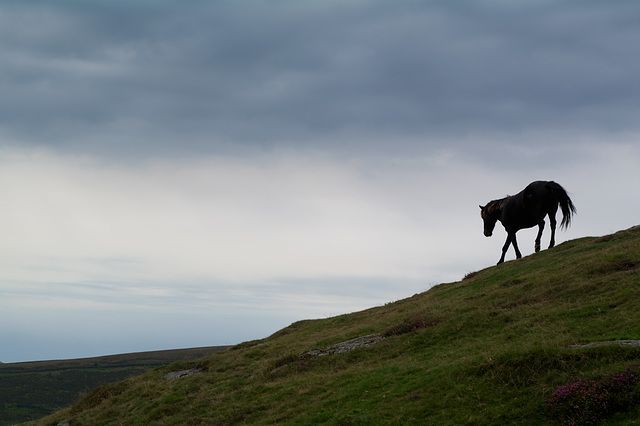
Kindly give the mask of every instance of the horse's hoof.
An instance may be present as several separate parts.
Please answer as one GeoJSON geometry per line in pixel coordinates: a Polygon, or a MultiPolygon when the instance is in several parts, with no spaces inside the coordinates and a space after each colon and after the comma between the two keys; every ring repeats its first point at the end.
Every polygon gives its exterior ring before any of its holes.
{"type": "Polygon", "coordinates": [[[539,245],[536,245],[535,247],[535,251],[537,254],[540,250],[541,249],[539,245]]]}

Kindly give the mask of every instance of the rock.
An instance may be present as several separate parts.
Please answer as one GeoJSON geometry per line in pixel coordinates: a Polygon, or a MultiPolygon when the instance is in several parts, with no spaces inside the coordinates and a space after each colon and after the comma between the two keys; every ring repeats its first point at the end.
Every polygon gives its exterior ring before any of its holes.
{"type": "Polygon", "coordinates": [[[629,346],[633,347],[637,346],[640,347],[640,340],[616,340],[612,341],[608,341],[594,342],[583,344],[569,345],[568,347],[572,349],[585,349],[611,345],[629,346]]]}
{"type": "Polygon", "coordinates": [[[170,380],[182,378],[191,376],[204,373],[203,372],[203,371],[199,369],[187,369],[189,370],[184,370],[173,372],[168,373],[163,377],[167,380],[170,380]]]}
{"type": "Polygon", "coordinates": [[[333,345],[323,349],[315,349],[301,353],[300,358],[316,357],[330,355],[345,353],[360,347],[367,347],[378,343],[383,337],[379,334],[376,333],[356,338],[333,345]]]}

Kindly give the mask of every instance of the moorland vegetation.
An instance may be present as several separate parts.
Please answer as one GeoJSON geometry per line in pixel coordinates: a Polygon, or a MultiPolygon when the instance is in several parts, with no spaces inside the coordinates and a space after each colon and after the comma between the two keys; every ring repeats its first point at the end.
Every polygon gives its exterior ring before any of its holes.
{"type": "Polygon", "coordinates": [[[33,423],[37,425],[54,425],[66,419],[72,425],[89,425],[330,424],[435,424],[439,425],[486,424],[637,424],[640,417],[640,388],[638,384],[640,348],[634,344],[640,337],[640,226],[609,235],[572,240],[524,258],[467,274],[462,281],[437,285],[424,293],[363,311],[329,318],[299,321],[261,340],[246,342],[205,358],[162,366],[135,377],[89,391],[73,405],[33,423]],[[343,351],[326,349],[363,336],[379,336],[365,339],[369,344],[343,351]],[[166,374],[186,370],[202,373],[169,381],[166,374]]]}

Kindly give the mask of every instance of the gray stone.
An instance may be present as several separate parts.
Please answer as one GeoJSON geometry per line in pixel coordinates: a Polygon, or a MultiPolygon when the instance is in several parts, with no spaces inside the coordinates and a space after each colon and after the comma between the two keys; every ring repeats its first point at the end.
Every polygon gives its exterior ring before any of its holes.
{"type": "Polygon", "coordinates": [[[356,338],[333,345],[323,349],[315,349],[301,353],[299,358],[311,357],[315,357],[345,353],[360,347],[367,347],[378,343],[383,337],[379,334],[376,333],[356,338]]]}
{"type": "Polygon", "coordinates": [[[203,371],[199,369],[191,369],[187,370],[183,370],[169,373],[163,377],[167,380],[172,380],[191,376],[204,373],[203,372],[203,371]]]}
{"type": "Polygon", "coordinates": [[[585,349],[598,347],[605,346],[615,345],[635,347],[640,347],[640,340],[616,340],[612,341],[608,341],[594,342],[583,344],[569,345],[568,347],[572,349],[585,349]]]}

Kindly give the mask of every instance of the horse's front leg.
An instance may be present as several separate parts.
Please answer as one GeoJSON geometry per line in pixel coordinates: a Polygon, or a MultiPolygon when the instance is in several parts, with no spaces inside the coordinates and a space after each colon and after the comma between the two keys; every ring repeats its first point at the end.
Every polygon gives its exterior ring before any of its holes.
{"type": "Polygon", "coordinates": [[[498,263],[497,262],[498,265],[504,262],[505,256],[506,253],[511,243],[511,239],[510,234],[508,234],[505,242],[502,248],[502,254],[500,259],[498,263]]]}
{"type": "MultiPolygon", "coordinates": [[[[539,230],[537,236],[535,240],[535,251],[536,253],[540,251],[541,245],[541,238],[545,225],[545,224],[544,220],[540,220],[538,223],[539,230]]],[[[552,239],[553,241],[553,236],[552,239]]]]}
{"type": "Polygon", "coordinates": [[[516,258],[519,259],[522,257],[521,253],[518,247],[516,237],[516,232],[514,231],[511,235],[511,241],[513,245],[516,254],[516,258]]]}
{"type": "Polygon", "coordinates": [[[508,232],[507,238],[504,245],[503,245],[501,258],[500,259],[498,263],[499,264],[503,263],[505,258],[506,253],[510,245],[513,244],[516,254],[516,258],[519,258],[518,259],[522,257],[518,247],[516,239],[515,232],[508,232]]]}

